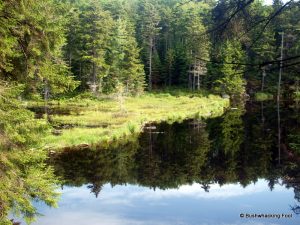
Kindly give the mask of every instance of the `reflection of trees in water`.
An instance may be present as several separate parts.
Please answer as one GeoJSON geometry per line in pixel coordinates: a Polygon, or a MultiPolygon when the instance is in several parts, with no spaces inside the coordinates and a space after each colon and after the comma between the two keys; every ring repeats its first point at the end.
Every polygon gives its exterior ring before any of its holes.
{"type": "MultiPolygon", "coordinates": [[[[297,184],[283,178],[288,174],[290,178],[297,178],[299,169],[286,166],[290,164],[294,158],[289,158],[288,154],[283,151],[282,165],[278,166],[277,131],[277,124],[276,109],[266,103],[263,107],[263,122],[261,104],[252,106],[246,111],[240,106],[228,111],[223,117],[209,119],[204,122],[195,120],[185,122],[181,124],[177,123],[170,125],[166,123],[155,125],[156,129],[151,131],[147,130],[137,140],[130,143],[109,149],[87,150],[76,150],[63,153],[54,157],[51,162],[55,165],[56,173],[64,178],[66,184],[78,186],[88,183],[92,192],[97,196],[103,185],[109,182],[113,185],[130,183],[141,185],[155,189],[177,188],[185,184],[199,183],[205,191],[209,191],[210,185],[216,183],[222,185],[229,183],[239,183],[244,187],[260,179],[267,179],[271,191],[281,179],[286,186],[294,188],[295,192],[300,193],[297,184]]],[[[288,116],[293,114],[282,111],[281,126],[285,127],[282,132],[281,142],[288,146],[287,137],[294,123],[288,116]]]]}
{"type": "MultiPolygon", "coordinates": [[[[282,159],[279,166],[278,161],[278,140],[276,107],[266,104],[252,105],[245,112],[240,106],[228,111],[222,117],[205,120],[190,120],[181,124],[177,123],[170,125],[163,123],[154,127],[150,134],[146,131],[137,139],[130,142],[109,148],[93,150],[85,149],[73,149],[52,157],[50,162],[55,168],[55,173],[61,177],[66,185],[81,186],[86,183],[93,194],[97,197],[105,184],[109,183],[112,185],[137,184],[156,189],[177,188],[185,184],[199,183],[205,192],[209,192],[211,184],[239,183],[244,187],[260,179],[267,179],[271,191],[276,183],[294,189],[296,204],[291,204],[291,210],[299,215],[300,209],[300,158],[297,154],[300,130],[298,112],[295,108],[287,106],[281,108],[281,121],[280,149],[282,153],[282,159]]],[[[31,200],[41,200],[50,205],[54,205],[58,195],[54,191],[56,181],[53,177],[52,170],[44,165],[45,154],[37,150],[24,153],[20,151],[0,151],[0,204],[1,220],[6,219],[10,209],[25,216],[28,220],[32,220],[36,214],[35,208],[31,205],[31,200]]]]}
{"type": "Polygon", "coordinates": [[[157,128],[157,132],[152,135],[152,151],[147,151],[148,137],[146,133],[140,137],[139,143],[141,147],[135,156],[136,170],[138,182],[143,185],[151,187],[164,189],[172,187],[175,188],[182,184],[193,183],[198,176],[199,172],[206,161],[206,155],[209,150],[210,144],[208,139],[208,135],[204,129],[205,128],[190,129],[188,123],[182,124],[175,123],[174,125],[163,124],[157,128]]]}
{"type": "Polygon", "coordinates": [[[295,214],[300,215],[300,206],[298,205],[294,205],[296,206],[291,206],[291,209],[295,214]]]}
{"type": "Polygon", "coordinates": [[[95,182],[91,182],[93,183],[87,186],[90,190],[91,188],[91,193],[94,193],[97,199],[102,189],[104,184],[100,181],[101,182],[97,181],[93,181],[95,182]]]}
{"type": "Polygon", "coordinates": [[[149,143],[149,133],[144,133],[138,141],[110,149],[100,149],[96,151],[84,149],[80,150],[67,151],[59,155],[54,156],[51,160],[58,175],[63,177],[67,185],[79,186],[87,183],[94,193],[98,191],[100,186],[106,183],[111,183],[112,185],[130,183],[138,183],[142,185],[154,188],[161,188],[163,189],[173,187],[175,188],[182,184],[191,183],[196,179],[202,166],[206,161],[206,155],[209,149],[210,143],[208,139],[208,135],[203,128],[199,130],[191,130],[184,124],[176,124],[172,126],[163,123],[154,133],[152,130],[151,143],[149,143]],[[153,145],[151,150],[148,145],[153,145]],[[191,141],[191,144],[186,143],[191,141]]]}
{"type": "Polygon", "coordinates": [[[291,206],[291,210],[296,214],[300,214],[300,161],[297,157],[295,160],[295,157],[293,161],[290,161],[285,165],[284,166],[285,173],[283,177],[282,178],[282,183],[287,189],[293,188],[294,192],[294,197],[297,202],[297,204],[293,204],[295,205],[291,206]]]}

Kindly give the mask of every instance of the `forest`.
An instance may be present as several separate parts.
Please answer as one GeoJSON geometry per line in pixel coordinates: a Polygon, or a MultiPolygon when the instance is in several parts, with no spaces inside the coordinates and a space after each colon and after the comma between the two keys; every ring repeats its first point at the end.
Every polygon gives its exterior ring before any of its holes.
{"type": "MultiPolygon", "coordinates": [[[[178,187],[178,184],[190,183],[194,180],[211,181],[213,177],[196,174],[214,162],[214,154],[208,151],[212,147],[226,151],[239,151],[244,132],[242,121],[245,100],[254,99],[262,103],[266,100],[277,100],[278,122],[280,128],[280,100],[300,100],[300,2],[296,0],[276,0],[272,2],[261,0],[0,0],[0,225],[13,224],[12,220],[6,218],[12,208],[18,215],[24,215],[28,223],[34,221],[37,212],[30,200],[40,200],[55,207],[59,194],[55,191],[59,182],[52,166],[47,165],[48,155],[62,151],[62,156],[57,156],[56,173],[63,174],[62,167],[73,167],[72,163],[60,159],[68,148],[77,147],[88,157],[91,149],[122,143],[126,147],[126,143],[135,140],[148,122],[166,122],[170,124],[190,118],[205,119],[219,118],[228,108],[238,110],[225,114],[224,128],[210,122],[209,133],[215,133],[222,138],[208,138],[208,134],[203,131],[194,144],[204,143],[201,149],[189,146],[197,151],[183,152],[182,156],[195,154],[199,156],[191,165],[181,169],[186,176],[179,181],[166,180],[162,186],[156,183],[158,178],[136,178],[138,169],[133,169],[128,176],[129,183],[140,183],[153,188],[178,187]],[[191,175],[187,170],[196,172],[191,175]]],[[[297,128],[286,136],[290,145],[299,153],[299,132],[297,128]]],[[[143,169],[142,165],[148,153],[136,153],[137,147],[131,146],[137,159],[129,158],[143,169]]],[[[229,173],[220,178],[220,183],[237,182],[237,175],[229,173]]],[[[173,138],[188,146],[188,141],[175,133],[173,138]]],[[[254,176],[244,181],[245,185],[258,178],[254,176]]],[[[112,169],[104,156],[104,168],[112,169]]],[[[281,149],[281,136],[280,130],[277,144],[281,149]]],[[[274,168],[269,165],[267,176],[271,174],[274,168]]],[[[216,168],[216,175],[224,169],[216,168]]],[[[229,164],[234,163],[232,158],[228,157],[229,164]]],[[[265,148],[274,148],[274,143],[265,148]]],[[[82,180],[90,177],[82,175],[82,180]]],[[[165,169],[164,162],[158,159],[165,169]]],[[[277,127],[271,127],[272,133],[277,127]]],[[[187,136],[188,130],[181,136],[187,136]]],[[[115,183],[127,183],[122,180],[115,183]]]]}
{"type": "Polygon", "coordinates": [[[79,99],[98,99],[102,96],[114,94],[122,110],[125,96],[140,96],[146,91],[186,89],[197,92],[206,92],[232,98],[253,96],[264,99],[283,96],[286,100],[300,95],[299,89],[300,13],[298,0],[283,2],[276,0],[271,4],[256,0],[220,1],[209,0],[201,1],[185,0],[129,0],[48,0],[42,1],[24,0],[0,1],[0,97],[0,110],[2,133],[1,142],[17,142],[22,143],[31,141],[22,136],[24,129],[39,129],[46,124],[42,121],[31,123],[32,118],[23,106],[24,101],[43,102],[54,100],[66,100],[79,95],[79,99]],[[32,125],[20,125],[19,121],[26,121],[32,125]],[[11,132],[17,123],[20,131],[11,132]]]}
{"type": "Polygon", "coordinates": [[[126,1],[120,0],[64,0],[49,0],[43,1],[17,0],[15,1],[1,1],[0,9],[1,35],[0,43],[1,59],[0,63],[1,89],[19,85],[22,87],[21,98],[56,98],[64,93],[76,93],[90,90],[96,94],[117,92],[122,90],[128,94],[137,95],[144,91],[170,86],[190,87],[196,89],[206,88],[215,92],[235,95],[245,92],[245,87],[251,93],[262,91],[273,93],[277,85],[279,68],[283,66],[282,84],[289,90],[298,90],[297,71],[298,73],[300,14],[298,1],[289,1],[285,3],[275,0],[272,5],[267,5],[262,1],[215,1],[211,0],[199,1],[157,0],[126,1]]]}

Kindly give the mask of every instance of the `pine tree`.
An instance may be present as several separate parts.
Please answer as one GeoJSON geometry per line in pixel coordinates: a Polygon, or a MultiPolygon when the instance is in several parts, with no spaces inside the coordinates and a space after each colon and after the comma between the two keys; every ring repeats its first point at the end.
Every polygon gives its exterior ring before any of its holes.
{"type": "Polygon", "coordinates": [[[140,49],[138,48],[136,40],[134,36],[134,28],[132,24],[128,21],[124,20],[123,22],[119,21],[120,25],[123,26],[124,35],[125,39],[122,46],[122,51],[124,55],[123,62],[122,60],[121,67],[123,72],[120,77],[123,84],[125,84],[127,91],[132,93],[139,94],[143,92],[145,84],[145,78],[144,67],[140,60],[140,49]]]}
{"type": "Polygon", "coordinates": [[[109,42],[111,37],[113,24],[113,20],[109,12],[102,9],[100,3],[94,0],[90,0],[87,5],[83,6],[82,11],[80,17],[80,40],[83,44],[80,54],[81,54],[81,63],[85,65],[82,68],[84,76],[87,76],[82,80],[86,80],[90,87],[93,92],[103,92],[103,80],[108,74],[109,70],[109,66],[107,63],[107,51],[109,48],[109,42]]]}
{"type": "Polygon", "coordinates": [[[224,94],[224,93],[228,94],[232,96],[238,96],[245,92],[245,82],[243,78],[244,72],[244,65],[238,65],[244,62],[245,55],[241,47],[240,43],[236,40],[231,41],[227,40],[224,44],[221,49],[222,64],[219,69],[220,75],[221,76],[216,82],[218,91],[224,94]]]}
{"type": "Polygon", "coordinates": [[[154,53],[156,46],[156,40],[160,30],[159,25],[160,20],[160,16],[157,8],[154,1],[148,0],[144,0],[140,2],[140,7],[139,9],[141,13],[140,16],[140,22],[139,27],[140,25],[141,40],[144,51],[144,57],[146,60],[148,67],[148,89],[152,91],[152,87],[153,79],[152,81],[153,71],[153,61],[154,53]]]}
{"type": "Polygon", "coordinates": [[[77,84],[69,74],[62,56],[62,47],[65,41],[64,32],[64,8],[53,0],[37,1],[24,0],[20,2],[10,3],[3,5],[0,18],[8,19],[7,26],[2,32],[8,32],[0,45],[4,45],[3,59],[2,63],[3,69],[0,73],[5,80],[9,77],[25,84],[27,94],[36,93],[44,93],[45,95],[50,92],[55,93],[74,89],[77,84]],[[5,50],[10,45],[10,51],[5,50]]]}

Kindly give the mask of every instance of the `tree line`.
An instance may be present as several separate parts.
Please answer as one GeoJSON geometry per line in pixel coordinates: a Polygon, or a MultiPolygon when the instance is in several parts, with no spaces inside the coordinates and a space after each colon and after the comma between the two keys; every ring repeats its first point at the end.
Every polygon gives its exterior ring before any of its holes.
{"type": "Polygon", "coordinates": [[[279,65],[280,43],[284,31],[283,60],[283,84],[297,90],[299,65],[299,47],[300,18],[299,1],[289,1],[285,3],[275,0],[272,5],[265,5],[262,0],[240,1],[224,0],[185,1],[177,0],[87,0],[47,0],[43,1],[23,0],[0,1],[0,69],[1,87],[5,84],[22,84],[24,97],[33,97],[42,96],[47,99],[65,92],[90,90],[96,94],[120,91],[132,94],[142,93],[145,88],[150,89],[168,86],[179,86],[195,88],[208,88],[220,93],[234,95],[244,92],[246,85],[251,92],[263,89],[273,92],[277,82],[279,65]]]}

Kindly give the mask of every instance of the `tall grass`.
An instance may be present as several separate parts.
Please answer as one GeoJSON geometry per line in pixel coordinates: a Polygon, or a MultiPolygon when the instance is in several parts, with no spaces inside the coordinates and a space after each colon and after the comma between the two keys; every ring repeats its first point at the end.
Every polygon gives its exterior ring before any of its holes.
{"type": "MultiPolygon", "coordinates": [[[[147,93],[138,97],[125,97],[123,109],[120,110],[119,102],[113,98],[107,97],[103,97],[99,99],[83,98],[76,98],[50,102],[55,107],[68,107],[71,111],[70,115],[53,115],[51,118],[52,123],[58,125],[68,124],[73,129],[66,129],[62,131],[61,135],[57,136],[50,133],[43,139],[45,147],[60,148],[70,146],[74,146],[82,144],[95,145],[101,142],[108,143],[112,142],[118,139],[125,139],[133,135],[140,133],[144,125],[149,122],[169,121],[170,123],[187,118],[200,117],[207,117],[221,115],[225,107],[229,106],[229,100],[213,95],[206,93],[191,93],[187,91],[180,90],[169,93],[165,91],[161,92],[147,93]]],[[[30,105],[39,104],[31,102],[30,105]]]]}

